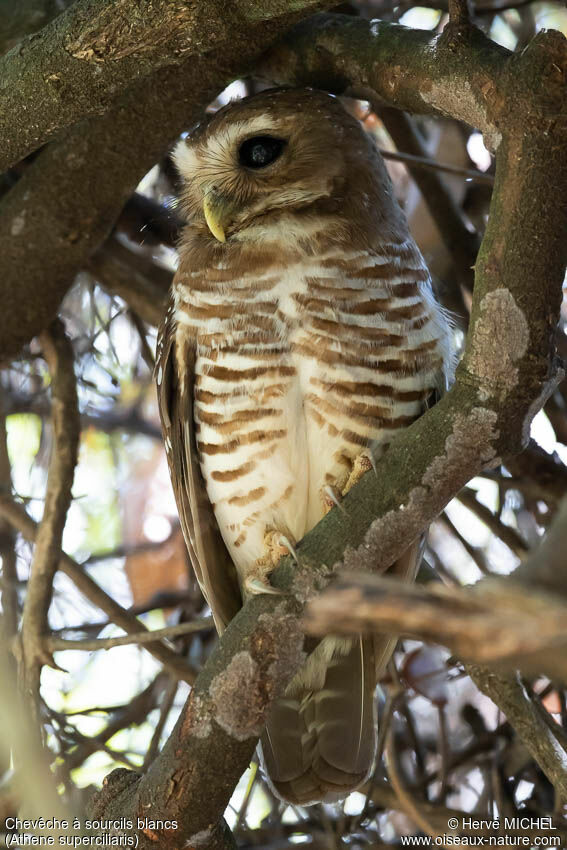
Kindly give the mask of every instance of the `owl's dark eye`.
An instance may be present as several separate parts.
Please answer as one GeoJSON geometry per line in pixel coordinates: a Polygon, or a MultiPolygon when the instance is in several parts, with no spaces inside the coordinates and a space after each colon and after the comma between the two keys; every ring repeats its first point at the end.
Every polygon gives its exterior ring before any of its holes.
{"type": "Polygon", "coordinates": [[[285,141],[274,137],[266,136],[257,136],[244,141],[241,145],[238,152],[240,164],[249,168],[257,169],[265,167],[275,161],[281,154],[285,146],[285,141]]]}

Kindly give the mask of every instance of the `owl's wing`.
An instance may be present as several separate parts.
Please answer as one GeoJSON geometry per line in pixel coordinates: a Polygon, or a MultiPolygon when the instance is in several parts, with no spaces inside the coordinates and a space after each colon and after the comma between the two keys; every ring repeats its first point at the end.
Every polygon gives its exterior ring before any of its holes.
{"type": "Polygon", "coordinates": [[[235,568],[219,531],[200,470],[194,430],[193,405],[195,347],[191,339],[183,340],[183,363],[177,362],[176,323],[173,305],[169,305],[158,335],[156,369],[158,404],[170,473],[182,529],[195,575],[213,614],[217,630],[221,633],[240,608],[242,604],[235,568]]]}

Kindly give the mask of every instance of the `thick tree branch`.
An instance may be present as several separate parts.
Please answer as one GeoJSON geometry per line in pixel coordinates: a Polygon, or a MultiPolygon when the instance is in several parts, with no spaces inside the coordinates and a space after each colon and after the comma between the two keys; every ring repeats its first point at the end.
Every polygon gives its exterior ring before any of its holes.
{"type": "MultiPolygon", "coordinates": [[[[260,11],[243,0],[235,0],[229,5],[219,0],[196,4],[185,0],[78,0],[36,35],[25,39],[0,60],[0,78],[4,81],[0,91],[0,172],[17,162],[49,140],[60,131],[91,115],[104,113],[116,98],[116,92],[128,88],[160,70],[179,65],[192,56],[201,56],[223,48],[233,38],[236,31],[254,27],[260,17],[267,21],[284,17],[289,19],[288,4],[278,0],[265,0],[260,11]]],[[[302,0],[297,6],[307,14],[328,5],[320,0],[302,0]]]]}
{"type": "Polygon", "coordinates": [[[564,682],[567,677],[565,650],[567,641],[567,572],[565,565],[567,542],[567,502],[565,498],[544,540],[508,579],[484,578],[472,588],[445,587],[440,585],[410,586],[371,574],[347,574],[307,606],[307,626],[312,633],[395,633],[401,629],[403,634],[443,644],[464,661],[474,662],[464,666],[476,683],[503,711],[536,761],[562,796],[567,792],[567,746],[559,728],[550,727],[542,711],[529,695],[516,674],[517,668],[534,675],[546,673],[553,679],[564,682]],[[512,673],[508,675],[479,666],[481,663],[512,673]]]}
{"type": "MultiPolygon", "coordinates": [[[[472,588],[446,587],[439,584],[405,586],[393,579],[366,573],[354,573],[345,576],[311,603],[307,611],[307,622],[310,633],[317,634],[395,633],[401,630],[403,635],[443,644],[460,658],[510,671],[520,669],[529,674],[544,673],[563,682],[567,676],[567,605],[550,594],[527,589],[513,580],[495,578],[482,580],[472,588]]],[[[563,538],[563,553],[567,543],[563,538]]]]}
{"type": "Polygon", "coordinates": [[[74,0],[27,0],[23,2],[19,0],[1,0],[0,5],[0,54],[10,49],[20,41],[23,37],[31,34],[42,28],[71,4],[74,0]]]}
{"type": "Polygon", "coordinates": [[[342,94],[382,103],[416,114],[436,114],[460,120],[482,131],[489,148],[496,149],[500,141],[499,116],[506,100],[505,89],[509,76],[507,72],[511,55],[509,51],[489,40],[474,28],[455,51],[449,39],[428,31],[412,30],[393,24],[341,15],[317,14],[297,26],[274,48],[268,52],[256,70],[258,74],[279,84],[312,85],[342,94]]]}
{"type": "MultiPolygon", "coordinates": [[[[94,818],[120,811],[126,817],[140,811],[151,819],[153,813],[168,813],[167,817],[178,821],[178,830],[157,830],[161,848],[176,848],[186,843],[210,848],[217,846],[226,828],[220,819],[241,774],[250,761],[269,706],[297,670],[303,658],[303,634],[299,624],[300,606],[292,593],[283,596],[263,595],[252,598],[231,623],[195,684],[170,738],[146,774],[141,776],[124,770],[115,770],[106,780],[102,791],[91,807],[94,818]]],[[[140,850],[155,846],[150,835],[142,830],[138,834],[140,850]]]]}
{"type": "MultiPolygon", "coordinates": [[[[414,586],[408,587],[393,580],[369,574],[353,574],[346,576],[309,605],[307,612],[308,628],[313,633],[394,633],[402,628],[403,634],[444,644],[462,659],[474,662],[465,664],[466,671],[481,690],[489,696],[504,713],[535,760],[561,795],[567,794],[567,745],[561,728],[550,726],[543,711],[531,698],[515,672],[517,667],[534,674],[545,672],[563,682],[567,674],[565,651],[567,623],[567,606],[549,594],[535,591],[519,581],[511,580],[484,579],[471,589],[414,586]],[[477,665],[482,663],[512,671],[510,675],[477,665]]],[[[566,502],[554,525],[554,546],[566,552],[566,502]]],[[[545,559],[550,544],[545,541],[531,557],[536,574],[545,559]]],[[[560,587],[563,598],[567,595],[567,586],[564,581],[560,587]]],[[[527,563],[519,569],[523,580],[527,563]]]]}

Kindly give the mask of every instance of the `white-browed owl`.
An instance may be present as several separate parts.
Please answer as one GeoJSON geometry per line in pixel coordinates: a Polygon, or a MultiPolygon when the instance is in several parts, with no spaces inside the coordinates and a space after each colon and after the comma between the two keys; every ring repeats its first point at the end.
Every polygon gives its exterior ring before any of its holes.
{"type": "MultiPolygon", "coordinates": [[[[385,449],[394,435],[421,415],[434,392],[443,385],[451,357],[450,327],[432,292],[429,273],[412,238],[374,141],[334,96],[310,89],[268,91],[224,107],[176,147],[175,159],[183,184],[181,204],[189,220],[179,247],[179,264],[158,343],[157,384],[166,448],[181,521],[193,567],[221,632],[249,594],[269,589],[269,570],[333,507],[385,449]]],[[[346,640],[327,637],[317,645],[270,715],[262,740],[264,765],[278,795],[296,804],[338,800],[362,783],[371,771],[376,747],[374,695],[376,680],[390,657],[394,641],[383,637],[346,640]]],[[[415,575],[420,546],[416,541],[391,569],[409,580],[415,575]]]]}

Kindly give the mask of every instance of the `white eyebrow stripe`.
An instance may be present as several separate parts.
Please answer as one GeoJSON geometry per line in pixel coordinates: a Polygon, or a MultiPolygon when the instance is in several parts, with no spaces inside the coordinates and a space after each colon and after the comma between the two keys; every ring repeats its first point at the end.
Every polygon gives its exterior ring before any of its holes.
{"type": "Polygon", "coordinates": [[[278,123],[269,114],[265,113],[248,120],[236,121],[224,127],[205,141],[192,145],[190,136],[179,141],[173,151],[173,159],[178,170],[185,179],[192,178],[207,165],[210,159],[214,161],[223,160],[231,157],[233,147],[237,140],[248,138],[258,135],[268,135],[274,132],[278,132],[278,123]]]}

